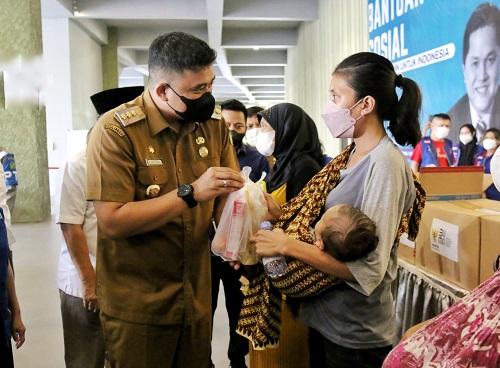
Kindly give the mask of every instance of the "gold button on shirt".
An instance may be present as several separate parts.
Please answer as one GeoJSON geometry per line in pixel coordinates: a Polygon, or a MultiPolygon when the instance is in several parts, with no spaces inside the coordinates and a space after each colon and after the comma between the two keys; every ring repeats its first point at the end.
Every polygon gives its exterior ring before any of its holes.
{"type": "MultiPolygon", "coordinates": [[[[158,324],[170,324],[191,323],[201,318],[210,316],[210,253],[208,237],[208,230],[218,202],[213,200],[200,203],[197,207],[187,210],[180,216],[162,227],[147,233],[114,240],[105,238],[102,233],[98,233],[97,275],[98,281],[98,294],[102,311],[107,315],[137,323],[158,324]]],[[[238,170],[237,157],[229,139],[229,134],[222,120],[213,119],[200,123],[182,123],[179,132],[175,132],[163,117],[147,92],[130,102],[106,113],[98,121],[92,132],[87,149],[87,199],[122,203],[147,200],[152,191],[146,189],[156,184],[160,189],[159,196],[177,189],[179,185],[193,182],[212,166],[226,166],[238,170]],[[203,137],[205,150],[201,156],[198,137],[203,137]],[[109,125],[116,126],[126,134],[122,135],[109,125]],[[130,111],[131,117],[123,116],[123,110],[130,111]]]]}

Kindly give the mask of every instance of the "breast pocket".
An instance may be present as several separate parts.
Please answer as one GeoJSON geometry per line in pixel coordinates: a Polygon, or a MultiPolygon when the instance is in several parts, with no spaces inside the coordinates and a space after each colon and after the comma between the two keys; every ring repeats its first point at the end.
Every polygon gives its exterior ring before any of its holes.
{"type": "Polygon", "coordinates": [[[208,157],[203,159],[194,161],[192,165],[192,167],[193,173],[196,178],[199,178],[204,173],[211,167],[219,167],[220,165],[220,158],[218,157],[208,157]]]}
{"type": "Polygon", "coordinates": [[[166,167],[163,165],[159,166],[145,167],[139,167],[137,173],[136,198],[139,200],[149,199],[157,197],[164,194],[170,190],[172,190],[168,188],[169,182],[166,167]]]}

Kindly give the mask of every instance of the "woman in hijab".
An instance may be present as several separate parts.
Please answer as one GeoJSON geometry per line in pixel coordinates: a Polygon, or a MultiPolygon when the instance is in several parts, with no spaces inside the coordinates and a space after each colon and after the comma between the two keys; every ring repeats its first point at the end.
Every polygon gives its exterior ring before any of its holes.
{"type": "Polygon", "coordinates": [[[322,169],[323,155],[316,126],[314,122],[303,109],[296,105],[289,103],[281,103],[259,113],[258,114],[261,124],[261,130],[257,136],[256,147],[259,152],[266,156],[274,156],[276,161],[272,172],[265,180],[267,192],[281,205],[296,196],[313,176],[322,169]]]}
{"type": "MultiPolygon", "coordinates": [[[[262,154],[268,157],[272,155],[275,159],[275,163],[270,175],[265,178],[266,190],[273,198],[277,204],[282,205],[296,196],[315,174],[319,172],[323,166],[324,158],[315,123],[300,106],[289,103],[282,103],[274,106],[257,114],[260,120],[261,127],[256,140],[256,149],[262,154]]],[[[283,302],[281,310],[282,318],[282,334],[280,343],[277,348],[264,350],[252,350],[250,357],[253,367],[273,367],[308,366],[308,360],[308,329],[305,325],[294,318],[295,311],[293,306],[283,302]]]]}
{"type": "Polygon", "coordinates": [[[457,166],[481,166],[483,162],[485,151],[477,142],[476,131],[472,124],[465,124],[461,126],[459,133],[459,139],[460,141],[458,149],[458,157],[456,158],[457,166]]]}

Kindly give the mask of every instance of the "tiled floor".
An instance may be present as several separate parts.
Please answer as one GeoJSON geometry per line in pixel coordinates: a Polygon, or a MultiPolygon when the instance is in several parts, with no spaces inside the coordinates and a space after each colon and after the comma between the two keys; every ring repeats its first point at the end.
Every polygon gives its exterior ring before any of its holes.
{"type": "MultiPolygon", "coordinates": [[[[58,254],[62,238],[59,228],[52,220],[43,223],[29,224],[17,224],[13,227],[16,238],[16,243],[13,248],[17,291],[21,306],[23,319],[27,328],[26,341],[23,347],[14,352],[15,368],[64,368],[62,331],[59,306],[59,298],[56,283],[56,273],[58,254]]],[[[228,367],[228,362],[226,355],[228,339],[227,318],[224,308],[218,308],[214,321],[213,358],[216,367],[228,367]]],[[[224,306],[223,291],[221,290],[218,305],[224,306]]]]}

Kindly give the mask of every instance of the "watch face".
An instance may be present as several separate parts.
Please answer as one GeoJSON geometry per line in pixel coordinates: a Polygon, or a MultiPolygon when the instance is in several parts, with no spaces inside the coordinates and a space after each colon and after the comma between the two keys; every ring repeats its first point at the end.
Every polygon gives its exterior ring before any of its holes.
{"type": "Polygon", "coordinates": [[[191,186],[185,184],[180,186],[178,192],[179,192],[179,196],[182,197],[190,195],[192,192],[191,186]]]}

